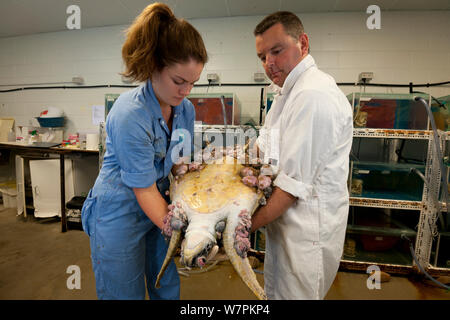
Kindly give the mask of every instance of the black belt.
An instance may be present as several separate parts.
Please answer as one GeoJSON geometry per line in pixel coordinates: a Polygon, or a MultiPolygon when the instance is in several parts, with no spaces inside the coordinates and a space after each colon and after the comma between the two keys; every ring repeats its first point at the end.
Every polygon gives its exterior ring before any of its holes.
{"type": "Polygon", "coordinates": [[[170,182],[168,177],[166,177],[158,180],[156,181],[158,190],[163,198],[165,199],[167,203],[170,203],[170,199],[169,195],[166,195],[166,191],[168,191],[170,186],[170,182]]]}

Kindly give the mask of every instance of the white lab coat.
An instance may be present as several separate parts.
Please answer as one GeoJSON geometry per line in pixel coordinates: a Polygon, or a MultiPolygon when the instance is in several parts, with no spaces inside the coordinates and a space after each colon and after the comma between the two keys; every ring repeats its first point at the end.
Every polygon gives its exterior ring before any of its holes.
{"type": "Polygon", "coordinates": [[[337,273],[343,249],[349,206],[347,183],[353,126],[351,106],[342,92],[337,86],[333,78],[318,69],[312,56],[308,55],[290,72],[266,117],[264,127],[256,143],[265,154],[271,154],[273,159],[279,147],[279,172],[273,184],[298,198],[297,202],[281,216],[266,226],[266,253],[264,269],[265,277],[265,289],[269,299],[323,299],[330,287],[337,273]],[[271,129],[274,133],[279,130],[279,145],[269,142],[271,129]]]}

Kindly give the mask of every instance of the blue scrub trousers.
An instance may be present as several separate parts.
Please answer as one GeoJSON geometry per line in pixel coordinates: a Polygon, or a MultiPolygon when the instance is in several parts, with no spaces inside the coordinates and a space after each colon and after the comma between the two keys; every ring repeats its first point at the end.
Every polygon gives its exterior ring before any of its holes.
{"type": "Polygon", "coordinates": [[[82,219],[84,231],[90,236],[91,258],[96,280],[97,298],[102,299],[145,299],[145,286],[150,299],[154,300],[163,299],[167,300],[180,298],[180,281],[174,261],[170,263],[161,280],[161,286],[158,290],[154,286],[158,274],[167,252],[167,244],[159,228],[151,222],[142,210],[134,211],[123,211],[129,204],[130,200],[119,200],[113,195],[106,195],[92,196],[92,189],[84,204],[82,219]]]}

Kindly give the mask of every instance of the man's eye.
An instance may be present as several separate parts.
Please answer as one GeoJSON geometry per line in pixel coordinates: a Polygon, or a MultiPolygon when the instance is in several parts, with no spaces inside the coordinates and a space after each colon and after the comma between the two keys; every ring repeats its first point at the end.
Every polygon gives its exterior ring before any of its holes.
{"type": "Polygon", "coordinates": [[[185,82],[180,81],[182,82],[174,80],[172,81],[177,85],[181,85],[185,82]]]}

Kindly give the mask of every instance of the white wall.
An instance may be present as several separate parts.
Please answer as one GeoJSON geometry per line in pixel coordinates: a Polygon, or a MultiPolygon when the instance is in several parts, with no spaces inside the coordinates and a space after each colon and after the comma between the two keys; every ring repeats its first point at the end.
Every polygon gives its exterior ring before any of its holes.
{"type": "MultiPolygon", "coordinates": [[[[360,71],[373,71],[374,75],[373,83],[428,83],[450,81],[450,11],[430,11],[426,12],[381,12],[381,30],[369,30],[366,26],[367,13],[344,13],[298,14],[310,39],[311,52],[320,68],[334,76],[337,82],[355,82],[360,71]]],[[[73,76],[84,76],[85,85],[108,84],[123,84],[118,73],[122,71],[121,50],[126,26],[97,28],[66,31],[0,39],[0,85],[27,83],[70,81],[73,76]]],[[[255,54],[253,29],[263,16],[212,19],[196,19],[190,21],[203,35],[210,57],[199,82],[206,84],[206,73],[217,72],[223,83],[253,83],[253,72],[264,72],[255,54]]],[[[6,93],[0,93],[0,117],[11,116],[16,119],[16,125],[29,125],[32,118],[39,115],[44,106],[55,106],[64,109],[68,119],[66,134],[98,130],[91,122],[91,106],[104,104],[104,93],[119,93],[129,89],[111,88],[107,89],[65,89],[35,90],[6,93]]],[[[210,87],[208,92],[235,92],[241,102],[243,122],[251,118],[258,122],[260,87],[210,87]]],[[[438,97],[450,94],[450,86],[430,88],[416,88],[438,97]]],[[[408,92],[408,89],[367,87],[366,92],[408,92]]],[[[360,89],[352,87],[341,87],[346,94],[360,89]]],[[[206,87],[193,88],[193,93],[206,93],[206,87]]],[[[12,87],[0,87],[5,90],[12,87]]]]}

